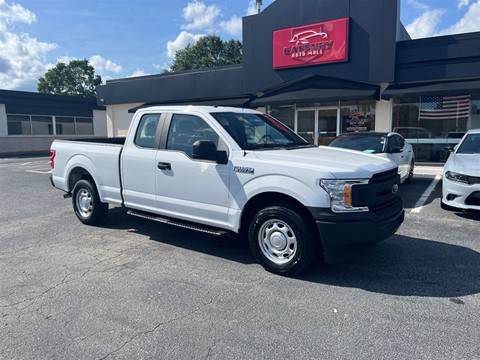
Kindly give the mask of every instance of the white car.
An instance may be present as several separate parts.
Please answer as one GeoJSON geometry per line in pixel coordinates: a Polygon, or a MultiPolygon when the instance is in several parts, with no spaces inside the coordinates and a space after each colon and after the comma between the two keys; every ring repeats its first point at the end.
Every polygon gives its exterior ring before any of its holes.
{"type": "Polygon", "coordinates": [[[459,209],[468,210],[466,209],[480,210],[480,129],[474,129],[467,132],[461,140],[459,144],[454,148],[444,166],[443,172],[442,189],[442,199],[441,204],[442,208],[450,210],[455,209],[459,209]]]}
{"type": "Polygon", "coordinates": [[[413,177],[415,158],[413,149],[411,144],[407,143],[403,137],[397,133],[393,132],[356,132],[352,133],[345,133],[338,136],[329,144],[329,146],[354,150],[365,152],[380,156],[392,160],[397,164],[401,182],[410,182],[413,177]]]}

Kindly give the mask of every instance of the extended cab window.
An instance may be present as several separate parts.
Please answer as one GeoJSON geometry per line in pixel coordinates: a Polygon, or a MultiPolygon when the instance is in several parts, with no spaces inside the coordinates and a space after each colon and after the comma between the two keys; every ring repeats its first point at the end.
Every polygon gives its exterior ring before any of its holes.
{"type": "Polygon", "coordinates": [[[142,116],[139,124],[135,138],[134,143],[138,146],[143,148],[147,148],[151,149],[156,148],[155,143],[156,133],[160,118],[160,114],[150,114],[142,116]]]}
{"type": "Polygon", "coordinates": [[[195,142],[199,140],[211,140],[218,148],[219,138],[215,131],[202,119],[198,116],[190,115],[175,114],[173,115],[168,134],[167,143],[167,149],[172,150],[184,151],[188,156],[192,156],[192,147],[195,142]]]}

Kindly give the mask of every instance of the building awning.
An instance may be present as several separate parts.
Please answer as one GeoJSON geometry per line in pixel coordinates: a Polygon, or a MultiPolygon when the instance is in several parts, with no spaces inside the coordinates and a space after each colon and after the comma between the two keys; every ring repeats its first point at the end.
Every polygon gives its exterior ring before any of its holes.
{"type": "Polygon", "coordinates": [[[261,93],[258,98],[250,102],[250,106],[273,105],[313,102],[327,102],[345,100],[378,99],[380,88],[378,85],[357,82],[320,76],[311,75],[306,77],[289,82],[283,84],[274,88],[268,89],[261,93]]]}
{"type": "Polygon", "coordinates": [[[462,95],[480,91],[480,80],[475,80],[471,81],[459,81],[453,82],[431,83],[415,84],[417,85],[407,84],[390,86],[382,93],[382,98],[388,100],[392,98],[403,98],[420,96],[431,95],[462,95]]]}

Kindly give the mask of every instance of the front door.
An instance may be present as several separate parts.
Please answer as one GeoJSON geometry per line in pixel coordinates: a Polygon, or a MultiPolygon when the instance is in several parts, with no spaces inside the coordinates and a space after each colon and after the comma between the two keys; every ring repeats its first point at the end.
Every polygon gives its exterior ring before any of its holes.
{"type": "Polygon", "coordinates": [[[225,165],[210,161],[192,159],[192,145],[198,140],[211,140],[218,146],[221,140],[216,132],[199,116],[188,114],[172,114],[171,120],[166,141],[166,149],[158,150],[156,158],[156,174],[157,212],[163,215],[217,227],[225,227],[228,219],[228,214],[230,163],[225,165]]]}
{"type": "Polygon", "coordinates": [[[337,107],[318,107],[316,108],[310,108],[298,109],[296,113],[296,122],[295,131],[310,143],[317,145],[328,145],[334,137],[338,135],[339,112],[337,107]]]}

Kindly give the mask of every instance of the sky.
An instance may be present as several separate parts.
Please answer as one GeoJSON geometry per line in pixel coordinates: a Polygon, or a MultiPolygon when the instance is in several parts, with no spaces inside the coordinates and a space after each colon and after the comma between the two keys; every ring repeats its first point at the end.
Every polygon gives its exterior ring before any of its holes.
{"type": "MultiPolygon", "coordinates": [[[[156,74],[169,67],[176,51],[196,42],[200,36],[214,34],[225,40],[234,39],[242,40],[242,17],[256,13],[255,1],[245,0],[138,0],[134,1],[116,0],[0,0],[0,89],[27,91],[36,91],[38,78],[60,61],[66,63],[74,59],[87,59],[104,81],[129,77],[156,74]]],[[[476,31],[480,31],[480,0],[401,0],[401,19],[412,39],[476,31]]],[[[275,1],[263,0],[262,10],[275,1]]]]}

